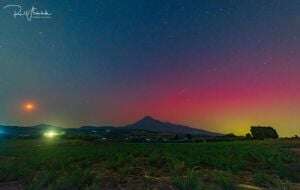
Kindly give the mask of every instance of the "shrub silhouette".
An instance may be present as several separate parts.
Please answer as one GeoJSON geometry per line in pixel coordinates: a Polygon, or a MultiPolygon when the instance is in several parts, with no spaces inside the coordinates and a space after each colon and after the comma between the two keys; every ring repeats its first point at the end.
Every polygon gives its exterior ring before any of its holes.
{"type": "Polygon", "coordinates": [[[246,139],[252,139],[252,135],[249,133],[248,132],[245,136],[246,139]]]}
{"type": "Polygon", "coordinates": [[[251,126],[251,133],[253,138],[256,139],[269,139],[267,138],[277,139],[279,137],[278,134],[274,128],[270,127],[257,126],[253,126],[252,128],[251,126]]]}

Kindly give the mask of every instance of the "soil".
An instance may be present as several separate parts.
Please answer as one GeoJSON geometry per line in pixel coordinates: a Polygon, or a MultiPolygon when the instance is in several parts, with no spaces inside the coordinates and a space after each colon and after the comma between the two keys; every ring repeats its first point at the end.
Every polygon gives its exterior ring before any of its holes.
{"type": "Polygon", "coordinates": [[[8,183],[0,183],[0,190],[23,190],[23,189],[20,183],[16,182],[10,182],[8,183]]]}

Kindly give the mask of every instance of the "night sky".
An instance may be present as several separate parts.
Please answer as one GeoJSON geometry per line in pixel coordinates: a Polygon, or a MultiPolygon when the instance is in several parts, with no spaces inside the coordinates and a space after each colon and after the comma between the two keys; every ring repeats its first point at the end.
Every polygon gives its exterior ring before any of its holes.
{"type": "Polygon", "coordinates": [[[251,125],[272,125],[282,136],[300,134],[300,0],[239,0],[235,1],[189,0],[93,0],[85,1],[75,0],[71,1],[51,0],[35,1],[31,0],[15,1],[1,0],[0,8],[0,123],[27,125],[45,123],[67,127],[77,127],[88,124],[99,125],[121,125],[133,122],[146,115],[150,115],[161,120],[184,124],[199,128],[228,133],[245,134],[251,125]],[[34,19],[30,22],[21,16],[14,18],[11,10],[1,8],[9,4],[21,4],[25,10],[34,6],[41,10],[46,10],[53,15],[49,19],[34,19]],[[30,111],[23,110],[25,103],[32,103],[36,109],[30,111]]]}

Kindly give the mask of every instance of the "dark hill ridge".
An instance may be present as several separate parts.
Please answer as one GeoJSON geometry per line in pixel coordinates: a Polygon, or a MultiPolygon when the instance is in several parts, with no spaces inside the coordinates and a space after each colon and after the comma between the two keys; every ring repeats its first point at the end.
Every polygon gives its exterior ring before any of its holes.
{"type": "Polygon", "coordinates": [[[39,134],[46,130],[62,130],[72,132],[96,133],[111,132],[120,134],[125,133],[129,133],[129,134],[134,132],[138,133],[144,131],[144,132],[157,133],[187,134],[191,134],[206,137],[210,137],[223,136],[220,134],[200,129],[193,128],[186,126],[178,124],[174,124],[167,122],[163,122],[153,118],[149,116],[147,116],[142,119],[132,124],[117,127],[111,126],[85,126],[78,128],[62,128],[45,124],[43,124],[32,126],[23,127],[19,126],[12,126],[0,125],[0,131],[3,135],[4,133],[11,134],[39,134]]]}
{"type": "Polygon", "coordinates": [[[50,130],[52,129],[59,130],[63,130],[63,128],[58,127],[49,125],[47,124],[41,124],[33,126],[22,126],[10,125],[6,125],[2,124],[4,125],[0,125],[0,134],[9,134],[13,135],[15,134],[24,135],[39,134],[46,130],[50,130]]]}
{"type": "Polygon", "coordinates": [[[221,134],[211,132],[199,129],[188,127],[190,126],[179,125],[181,124],[175,124],[167,122],[162,122],[149,116],[147,116],[142,119],[133,124],[132,124],[125,126],[124,127],[124,128],[131,129],[139,129],[156,132],[165,133],[187,134],[195,134],[209,136],[220,136],[221,134]]]}
{"type": "Polygon", "coordinates": [[[125,131],[138,130],[142,130],[151,132],[164,133],[185,134],[193,134],[197,135],[214,137],[215,136],[222,136],[222,134],[211,132],[204,130],[193,128],[186,126],[177,124],[173,124],[168,122],[163,122],[153,118],[149,116],[147,116],[142,119],[132,124],[127,125],[118,127],[114,127],[108,126],[110,127],[104,126],[105,127],[98,126],[100,127],[86,126],[80,128],[83,129],[96,130],[103,129],[107,129],[125,131]]]}

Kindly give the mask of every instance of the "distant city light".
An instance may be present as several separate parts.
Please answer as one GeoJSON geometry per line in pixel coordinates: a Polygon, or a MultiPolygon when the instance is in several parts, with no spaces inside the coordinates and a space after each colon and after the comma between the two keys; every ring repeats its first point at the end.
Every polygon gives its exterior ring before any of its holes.
{"type": "Polygon", "coordinates": [[[61,134],[55,131],[50,130],[52,131],[47,131],[44,133],[44,137],[49,138],[53,138],[61,134]]]}

